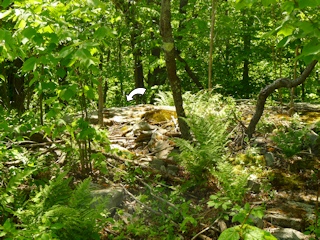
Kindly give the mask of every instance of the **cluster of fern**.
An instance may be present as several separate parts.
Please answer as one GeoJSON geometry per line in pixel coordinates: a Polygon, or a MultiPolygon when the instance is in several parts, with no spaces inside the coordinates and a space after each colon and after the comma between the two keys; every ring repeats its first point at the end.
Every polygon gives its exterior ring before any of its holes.
{"type": "Polygon", "coordinates": [[[93,208],[92,205],[98,199],[93,199],[90,192],[90,179],[85,180],[74,189],[70,188],[70,182],[73,178],[66,178],[67,172],[62,173],[55,179],[46,185],[38,187],[30,193],[29,198],[19,190],[18,186],[25,182],[28,177],[30,179],[33,169],[26,169],[21,171],[10,179],[6,187],[0,190],[0,213],[7,217],[1,219],[0,232],[0,236],[4,239],[100,239],[99,232],[105,223],[106,219],[103,213],[103,203],[93,208]]]}
{"type": "MultiPolygon", "coordinates": [[[[219,115],[221,117],[227,116],[230,110],[234,109],[235,105],[234,99],[230,97],[224,98],[221,94],[217,94],[206,90],[202,90],[194,94],[190,92],[185,92],[182,96],[185,109],[187,113],[200,116],[211,114],[219,115]]],[[[156,94],[155,103],[157,105],[174,106],[174,102],[173,97],[171,92],[160,91],[156,94]]]]}
{"type": "MultiPolygon", "coordinates": [[[[224,99],[219,94],[215,95],[210,92],[202,91],[196,94],[185,93],[184,97],[186,100],[185,110],[189,112],[188,116],[185,120],[189,126],[194,139],[192,142],[182,139],[176,139],[175,141],[181,152],[181,153],[175,156],[190,174],[193,185],[201,184],[207,182],[210,177],[214,177],[221,191],[220,194],[232,199],[234,203],[241,203],[247,190],[246,187],[249,174],[244,172],[241,173],[234,171],[234,167],[228,160],[226,156],[227,150],[227,145],[230,134],[228,130],[231,112],[235,110],[235,102],[231,99],[224,99]]],[[[167,95],[160,93],[163,101],[167,95]]]]}
{"type": "Polygon", "coordinates": [[[228,136],[226,129],[227,125],[218,119],[217,115],[208,115],[204,117],[200,117],[192,114],[189,118],[185,119],[189,126],[195,140],[192,142],[182,139],[176,139],[175,141],[181,152],[178,156],[175,156],[180,160],[182,164],[190,173],[192,177],[197,181],[205,181],[210,173],[211,169],[216,167],[218,162],[222,160],[225,152],[225,146],[227,142],[228,136]]]}

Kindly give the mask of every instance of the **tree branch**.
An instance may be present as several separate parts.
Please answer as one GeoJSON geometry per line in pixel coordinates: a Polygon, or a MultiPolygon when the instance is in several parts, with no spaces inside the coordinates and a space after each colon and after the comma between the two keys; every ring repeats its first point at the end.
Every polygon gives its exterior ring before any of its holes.
{"type": "Polygon", "coordinates": [[[293,80],[292,80],[288,78],[282,78],[278,79],[260,91],[257,101],[255,114],[253,116],[247,129],[247,134],[250,139],[255,131],[256,126],[260,119],[263,113],[265,104],[267,97],[273,93],[276,89],[285,88],[290,88],[295,87],[303,83],[310,74],[314,68],[318,61],[314,60],[307,66],[303,72],[297,79],[293,80]]]}

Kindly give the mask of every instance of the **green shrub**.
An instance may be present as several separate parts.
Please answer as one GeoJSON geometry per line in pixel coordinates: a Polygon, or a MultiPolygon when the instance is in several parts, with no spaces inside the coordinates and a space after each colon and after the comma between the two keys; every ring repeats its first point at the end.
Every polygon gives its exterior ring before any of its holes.
{"type": "Polygon", "coordinates": [[[175,139],[176,144],[180,148],[181,152],[179,155],[176,155],[177,159],[181,161],[182,165],[189,171],[193,179],[200,182],[207,180],[209,174],[211,169],[216,167],[218,162],[222,161],[228,137],[228,134],[226,130],[227,126],[226,122],[222,122],[220,118],[216,115],[211,114],[203,117],[195,116],[190,116],[189,118],[185,119],[190,127],[191,131],[194,136],[195,142],[190,142],[183,139],[175,139]]]}
{"type": "MultiPolygon", "coordinates": [[[[9,194],[2,196],[1,200],[2,210],[7,212],[7,217],[0,227],[0,236],[6,239],[100,239],[99,232],[107,220],[103,215],[103,202],[94,208],[91,207],[96,200],[91,197],[89,186],[91,179],[86,179],[73,190],[71,189],[70,184],[71,178],[66,178],[66,171],[48,184],[43,187],[37,188],[34,195],[26,201],[18,208],[11,208],[14,201],[10,198],[9,194]]],[[[19,178],[14,177],[10,180],[5,192],[14,194],[13,199],[18,195],[17,187],[26,177],[30,175],[30,170],[25,170],[20,174],[19,178]]]]}
{"type": "Polygon", "coordinates": [[[309,130],[305,127],[304,127],[300,129],[289,128],[288,131],[280,130],[272,139],[287,157],[291,157],[297,154],[301,151],[302,151],[304,146],[308,144],[307,142],[308,140],[307,134],[309,130]]]}
{"type": "Polygon", "coordinates": [[[228,197],[226,198],[232,199],[232,202],[235,203],[239,204],[243,202],[244,197],[247,192],[247,181],[249,176],[250,175],[244,172],[238,173],[236,173],[233,169],[233,165],[228,162],[226,161],[218,163],[217,168],[216,170],[212,171],[212,173],[217,179],[220,186],[221,192],[222,195],[228,197]]]}

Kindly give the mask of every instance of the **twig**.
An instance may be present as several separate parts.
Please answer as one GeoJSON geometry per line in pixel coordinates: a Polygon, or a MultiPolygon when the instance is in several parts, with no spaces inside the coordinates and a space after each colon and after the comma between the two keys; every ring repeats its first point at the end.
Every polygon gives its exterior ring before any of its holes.
{"type": "Polygon", "coordinates": [[[220,219],[222,217],[219,216],[211,225],[202,230],[194,236],[191,240],[193,240],[197,238],[198,236],[203,235],[201,234],[207,231],[211,228],[212,228],[213,225],[217,223],[220,219]]]}
{"type": "Polygon", "coordinates": [[[232,111],[234,117],[237,122],[240,123],[241,126],[246,130],[247,130],[247,128],[244,124],[236,115],[234,111],[232,111]]]}
{"type": "Polygon", "coordinates": [[[140,204],[146,208],[148,210],[153,213],[157,215],[162,216],[163,214],[159,212],[154,210],[143,203],[139,200],[130,192],[121,184],[120,185],[124,190],[127,194],[140,204]]]}
{"type": "Polygon", "coordinates": [[[102,153],[105,157],[114,159],[118,161],[125,162],[123,163],[128,162],[135,162],[129,159],[122,158],[116,155],[108,153],[102,153]]]}
{"type": "Polygon", "coordinates": [[[157,199],[165,203],[173,208],[178,211],[180,210],[175,206],[175,205],[168,201],[154,194],[153,194],[152,190],[153,191],[151,187],[140,178],[137,176],[136,176],[138,180],[150,190],[150,194],[157,199]]]}

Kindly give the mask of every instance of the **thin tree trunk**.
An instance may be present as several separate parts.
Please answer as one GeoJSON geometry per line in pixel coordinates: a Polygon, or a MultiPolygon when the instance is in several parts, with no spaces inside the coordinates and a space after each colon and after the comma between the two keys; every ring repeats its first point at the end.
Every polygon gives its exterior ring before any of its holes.
{"type": "Polygon", "coordinates": [[[184,66],[185,70],[194,83],[195,83],[199,90],[203,89],[203,87],[199,79],[192,70],[185,59],[184,59],[180,56],[179,52],[176,51],[176,56],[178,61],[184,64],[184,66]]]}
{"type": "Polygon", "coordinates": [[[266,100],[269,95],[273,93],[276,89],[285,88],[292,88],[297,86],[303,83],[310,74],[314,68],[318,61],[314,60],[307,66],[301,75],[297,78],[293,80],[292,80],[288,78],[280,78],[275,81],[261,90],[258,96],[255,113],[253,116],[247,129],[247,134],[250,139],[255,131],[255,128],[261,117],[263,113],[266,100]]]}
{"type": "Polygon", "coordinates": [[[186,117],[183,107],[182,95],[181,90],[181,82],[177,75],[176,71],[175,50],[174,41],[172,33],[171,20],[171,7],[170,0],[162,0],[161,5],[160,28],[160,32],[162,37],[163,43],[163,47],[165,55],[166,65],[168,77],[173,95],[175,106],[178,117],[178,121],[182,137],[182,138],[187,139],[191,139],[190,130],[189,132],[189,127],[185,121],[182,119],[186,117]]]}
{"type": "Polygon", "coordinates": [[[208,89],[211,90],[212,88],[212,72],[213,54],[214,30],[215,23],[216,7],[216,0],[212,0],[212,4],[211,19],[210,39],[210,47],[209,58],[208,75],[208,89]]]}
{"type": "MultiPolygon", "coordinates": [[[[294,103],[295,91],[295,87],[292,87],[290,93],[291,93],[290,100],[290,110],[289,108],[288,114],[290,117],[293,116],[294,112],[294,103]]],[[[297,62],[298,64],[297,58],[294,62],[294,77],[292,78],[296,79],[297,75],[297,62]]],[[[297,46],[295,50],[295,56],[296,58],[299,54],[299,46],[297,46]]]]}
{"type": "Polygon", "coordinates": [[[253,24],[254,19],[251,17],[247,18],[248,12],[244,10],[242,12],[244,20],[243,21],[243,33],[244,31],[243,38],[243,56],[244,54],[243,64],[242,83],[243,89],[245,89],[244,94],[245,92],[245,97],[248,97],[250,92],[250,81],[249,72],[250,58],[249,60],[251,49],[251,28],[253,24]]]}
{"type": "Polygon", "coordinates": [[[100,76],[98,79],[98,98],[99,96],[98,105],[98,122],[100,127],[103,127],[103,97],[102,77],[100,76]]]}

